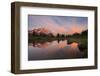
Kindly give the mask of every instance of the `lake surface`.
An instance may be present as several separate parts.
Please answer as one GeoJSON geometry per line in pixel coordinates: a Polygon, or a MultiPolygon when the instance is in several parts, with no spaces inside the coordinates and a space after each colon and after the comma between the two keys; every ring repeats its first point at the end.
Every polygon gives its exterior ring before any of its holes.
{"type": "Polygon", "coordinates": [[[67,40],[63,40],[59,41],[60,40],[56,40],[54,41],[40,42],[33,42],[28,44],[28,60],[43,60],[58,59],[69,59],[82,58],[86,58],[85,53],[84,51],[79,50],[78,45],[78,43],[74,42],[70,44],[67,43],[67,40]]]}

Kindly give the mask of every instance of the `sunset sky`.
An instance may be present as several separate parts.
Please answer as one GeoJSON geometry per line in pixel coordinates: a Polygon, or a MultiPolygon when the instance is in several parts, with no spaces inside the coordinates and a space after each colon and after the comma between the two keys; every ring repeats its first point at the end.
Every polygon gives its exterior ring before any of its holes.
{"type": "Polygon", "coordinates": [[[45,28],[51,32],[56,35],[58,33],[63,34],[67,34],[80,33],[84,30],[87,30],[88,20],[88,18],[86,17],[81,17],[67,16],[53,16],[39,15],[28,15],[28,30],[31,30],[39,28],[45,28]]]}

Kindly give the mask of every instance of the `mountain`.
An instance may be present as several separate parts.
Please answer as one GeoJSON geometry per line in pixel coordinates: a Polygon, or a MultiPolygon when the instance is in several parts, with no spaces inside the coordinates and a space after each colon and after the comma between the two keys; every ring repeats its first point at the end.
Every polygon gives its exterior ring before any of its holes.
{"type": "Polygon", "coordinates": [[[29,30],[28,32],[29,34],[40,35],[54,35],[50,32],[52,31],[47,30],[49,29],[43,28],[36,28],[38,29],[29,30]]]}

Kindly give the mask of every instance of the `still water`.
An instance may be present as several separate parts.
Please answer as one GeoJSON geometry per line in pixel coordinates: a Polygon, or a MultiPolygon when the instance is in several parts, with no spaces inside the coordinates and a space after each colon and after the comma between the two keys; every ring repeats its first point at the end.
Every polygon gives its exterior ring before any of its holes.
{"type": "Polygon", "coordinates": [[[28,48],[28,60],[43,60],[58,59],[68,59],[81,58],[85,58],[84,52],[80,50],[79,51],[78,44],[79,43],[74,42],[70,44],[67,43],[67,40],[60,40],[62,41],[54,40],[56,41],[52,41],[48,42],[50,41],[44,42],[35,42],[29,43],[28,48]]]}

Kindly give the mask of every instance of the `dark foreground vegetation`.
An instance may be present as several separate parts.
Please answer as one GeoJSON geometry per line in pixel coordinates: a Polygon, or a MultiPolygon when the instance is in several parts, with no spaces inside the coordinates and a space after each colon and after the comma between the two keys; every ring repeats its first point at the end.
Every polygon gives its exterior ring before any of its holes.
{"type": "Polygon", "coordinates": [[[68,44],[74,43],[72,42],[77,42],[78,44],[79,50],[83,52],[85,52],[85,56],[87,57],[87,53],[88,45],[88,30],[87,30],[85,31],[84,31],[80,34],[75,34],[71,36],[68,36],[68,38],[67,36],[68,44]]]}

